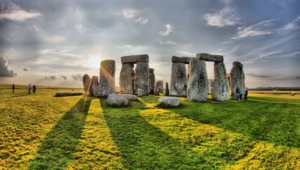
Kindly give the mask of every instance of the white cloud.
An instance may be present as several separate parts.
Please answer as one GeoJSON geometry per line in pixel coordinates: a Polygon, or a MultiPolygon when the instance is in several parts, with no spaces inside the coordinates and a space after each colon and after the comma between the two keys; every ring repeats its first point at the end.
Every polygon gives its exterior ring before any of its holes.
{"type": "Polygon", "coordinates": [[[282,29],[287,30],[296,29],[300,29],[300,16],[294,20],[290,23],[289,23],[282,29]]]}
{"type": "Polygon", "coordinates": [[[144,25],[147,24],[148,20],[149,19],[139,17],[139,18],[135,20],[135,21],[144,25]]]}
{"type": "Polygon", "coordinates": [[[226,7],[221,10],[217,12],[212,14],[208,13],[204,15],[204,19],[207,21],[207,25],[219,27],[229,26],[233,26],[239,24],[241,19],[236,13],[235,11],[228,7],[226,7]]]}
{"type": "Polygon", "coordinates": [[[123,17],[129,19],[127,18],[132,18],[136,16],[138,14],[138,10],[132,9],[126,9],[122,11],[122,13],[123,17]]]}
{"type": "Polygon", "coordinates": [[[0,9],[0,11],[2,11],[0,15],[0,19],[7,19],[17,21],[23,21],[30,18],[35,18],[42,15],[38,12],[34,12],[32,11],[28,12],[21,8],[15,4],[11,2],[6,2],[8,3],[1,4],[0,9]]]}
{"type": "Polygon", "coordinates": [[[272,51],[274,52],[270,52],[259,55],[259,57],[254,58],[250,60],[243,62],[244,63],[253,63],[253,61],[263,58],[269,56],[279,53],[283,52],[281,51],[272,51]]]}
{"type": "Polygon", "coordinates": [[[178,53],[191,56],[196,56],[196,53],[192,53],[184,51],[175,51],[178,53]]]}
{"type": "Polygon", "coordinates": [[[160,31],[159,34],[163,36],[167,36],[168,35],[172,32],[173,28],[171,24],[166,24],[165,26],[166,30],[164,31],[160,31]]]}
{"type": "Polygon", "coordinates": [[[167,41],[165,42],[160,42],[160,44],[169,44],[173,45],[178,44],[174,41],[167,41]]]}
{"type": "Polygon", "coordinates": [[[277,58],[283,58],[294,57],[298,54],[300,54],[300,52],[294,52],[294,53],[283,55],[282,55],[279,57],[277,58]]]}
{"type": "Polygon", "coordinates": [[[273,34],[275,31],[274,27],[273,29],[275,22],[274,24],[275,19],[271,19],[273,20],[268,20],[260,22],[256,24],[252,25],[248,27],[240,27],[238,28],[238,32],[236,36],[232,37],[232,39],[239,39],[249,37],[258,36],[262,35],[273,34]]]}

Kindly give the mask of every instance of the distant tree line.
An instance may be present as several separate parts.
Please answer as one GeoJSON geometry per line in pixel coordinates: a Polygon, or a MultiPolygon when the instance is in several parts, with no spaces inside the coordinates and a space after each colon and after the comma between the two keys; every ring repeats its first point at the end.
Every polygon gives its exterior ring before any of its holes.
{"type": "Polygon", "coordinates": [[[259,87],[255,88],[249,88],[249,90],[254,91],[272,91],[276,90],[283,91],[294,91],[292,90],[296,91],[300,91],[300,87],[259,87]]]}

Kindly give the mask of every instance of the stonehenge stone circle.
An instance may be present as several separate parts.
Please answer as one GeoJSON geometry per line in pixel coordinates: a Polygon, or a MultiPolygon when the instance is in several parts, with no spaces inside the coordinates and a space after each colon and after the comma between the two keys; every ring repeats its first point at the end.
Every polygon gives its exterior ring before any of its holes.
{"type": "Polygon", "coordinates": [[[165,96],[169,96],[169,87],[167,81],[166,83],[165,96]]]}
{"type": "Polygon", "coordinates": [[[220,101],[223,101],[228,100],[229,96],[229,90],[228,92],[229,87],[228,78],[227,79],[225,64],[222,62],[215,62],[214,65],[214,73],[215,79],[214,79],[212,95],[212,99],[220,101]]]}
{"type": "Polygon", "coordinates": [[[239,61],[235,61],[234,63],[233,61],[233,66],[230,73],[231,87],[231,96],[234,100],[235,99],[237,98],[236,91],[235,91],[238,86],[241,89],[239,90],[244,90],[245,88],[245,77],[243,69],[243,65],[239,61]]]}
{"type": "Polygon", "coordinates": [[[149,66],[148,62],[137,62],[136,66],[135,77],[135,89],[139,89],[143,90],[143,94],[146,95],[149,93],[149,79],[148,81],[149,75],[148,77],[149,70],[149,66]]]}
{"type": "Polygon", "coordinates": [[[180,105],[180,99],[179,101],[178,97],[162,97],[158,99],[159,104],[158,105],[162,107],[176,107],[180,105]]]}
{"type": "Polygon", "coordinates": [[[83,85],[84,87],[85,95],[89,96],[92,95],[91,82],[91,77],[90,79],[89,75],[85,74],[83,77],[83,85]]]}
{"type": "Polygon", "coordinates": [[[115,60],[104,60],[101,62],[100,71],[99,89],[98,95],[102,97],[106,97],[111,94],[115,93],[115,60]]]}
{"type": "Polygon", "coordinates": [[[133,74],[133,64],[128,63],[126,64],[122,64],[122,68],[121,68],[119,80],[120,88],[120,93],[127,94],[133,94],[134,92],[133,90],[132,79],[134,75],[133,74]]]}
{"type": "Polygon", "coordinates": [[[204,60],[201,60],[194,59],[190,60],[190,75],[187,86],[187,96],[188,100],[193,101],[207,101],[208,89],[208,81],[206,68],[206,64],[204,60]]]}
{"type": "Polygon", "coordinates": [[[98,76],[92,76],[91,89],[92,93],[94,96],[98,96],[99,84],[98,80],[98,76]]]}
{"type": "Polygon", "coordinates": [[[222,55],[213,55],[205,53],[198,53],[196,56],[197,59],[208,61],[221,62],[225,61],[224,60],[222,55]]]}
{"type": "Polygon", "coordinates": [[[153,68],[149,68],[149,88],[150,94],[154,94],[155,82],[155,78],[154,69],[153,68]]]}
{"type": "Polygon", "coordinates": [[[186,72],[186,68],[184,63],[172,63],[171,80],[170,91],[170,95],[175,96],[186,96],[187,78],[186,72]]]}

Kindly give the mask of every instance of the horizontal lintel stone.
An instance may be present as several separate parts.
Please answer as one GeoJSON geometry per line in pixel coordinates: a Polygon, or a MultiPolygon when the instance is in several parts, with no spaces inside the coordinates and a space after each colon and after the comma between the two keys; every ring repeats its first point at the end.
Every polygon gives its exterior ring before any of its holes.
{"type": "Polygon", "coordinates": [[[189,61],[192,59],[196,59],[193,57],[182,57],[172,56],[172,63],[182,63],[189,64],[189,61]]]}
{"type": "Polygon", "coordinates": [[[196,57],[198,59],[207,61],[222,62],[224,61],[224,59],[222,55],[213,55],[205,53],[198,53],[196,57]]]}
{"type": "Polygon", "coordinates": [[[137,55],[125,56],[121,57],[121,60],[122,64],[129,63],[145,62],[149,62],[149,56],[146,54],[140,54],[142,55],[137,55]]]}

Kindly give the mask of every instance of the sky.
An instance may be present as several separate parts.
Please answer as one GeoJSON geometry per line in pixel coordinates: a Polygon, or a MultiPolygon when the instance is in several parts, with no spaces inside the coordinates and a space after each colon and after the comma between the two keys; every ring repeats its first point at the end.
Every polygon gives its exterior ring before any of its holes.
{"type": "MultiPolygon", "coordinates": [[[[205,53],[223,55],[227,73],[231,71],[233,61],[239,61],[244,65],[245,79],[246,86],[251,88],[258,87],[300,87],[300,9],[300,0],[242,0],[150,0],[50,0],[0,0],[0,84],[34,84],[48,86],[73,87],[83,87],[82,76],[87,73],[90,77],[99,75],[99,67],[102,60],[112,59],[116,61],[116,86],[119,86],[119,76],[121,68],[121,56],[144,54],[149,54],[149,67],[155,69],[156,80],[170,81],[171,76],[172,56],[187,57],[196,57],[196,53],[205,53]]],[[[214,72],[212,62],[206,62],[208,78],[214,79],[214,72]]]]}

